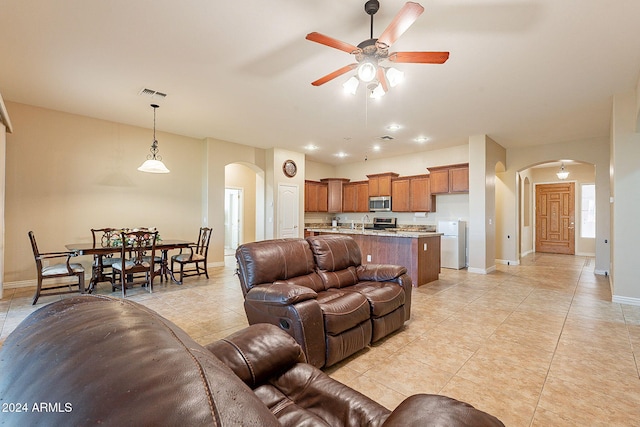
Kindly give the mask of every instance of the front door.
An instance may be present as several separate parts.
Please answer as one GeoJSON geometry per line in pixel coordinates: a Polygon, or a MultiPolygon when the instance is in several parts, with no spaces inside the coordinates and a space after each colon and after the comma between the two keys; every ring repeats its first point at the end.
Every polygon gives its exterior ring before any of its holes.
{"type": "Polygon", "coordinates": [[[542,184],[536,186],[536,252],[567,254],[575,255],[575,182],[556,184],[542,184]]]}

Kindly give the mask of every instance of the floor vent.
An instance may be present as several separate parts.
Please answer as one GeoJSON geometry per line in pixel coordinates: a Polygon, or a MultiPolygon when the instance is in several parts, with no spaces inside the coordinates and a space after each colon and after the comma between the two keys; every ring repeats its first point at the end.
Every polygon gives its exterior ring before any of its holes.
{"type": "Polygon", "coordinates": [[[143,88],[139,93],[139,95],[143,95],[156,98],[164,98],[168,95],[166,94],[161,92],[146,88],[143,88]]]}

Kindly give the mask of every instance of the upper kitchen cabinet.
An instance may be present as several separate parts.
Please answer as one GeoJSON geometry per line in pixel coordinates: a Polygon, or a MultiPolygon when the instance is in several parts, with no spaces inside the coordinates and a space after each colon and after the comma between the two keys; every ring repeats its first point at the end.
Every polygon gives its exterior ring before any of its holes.
{"type": "Polygon", "coordinates": [[[435,211],[435,197],[431,194],[430,181],[429,175],[419,175],[415,176],[400,177],[392,180],[392,212],[431,212],[435,211]]]}
{"type": "Polygon", "coordinates": [[[355,182],[344,183],[343,190],[342,212],[369,212],[368,198],[369,196],[368,190],[369,186],[367,181],[359,181],[355,182]]]}
{"type": "Polygon", "coordinates": [[[436,212],[436,201],[431,189],[431,179],[429,175],[420,175],[411,177],[410,182],[410,193],[411,197],[410,202],[410,212],[436,212]]]}
{"type": "Polygon", "coordinates": [[[393,212],[411,212],[410,198],[411,200],[410,189],[410,177],[403,177],[401,178],[396,178],[391,181],[391,188],[393,196],[391,208],[393,212]]]}
{"type": "Polygon", "coordinates": [[[328,191],[328,204],[327,211],[331,213],[337,213],[343,211],[343,190],[344,184],[350,181],[349,179],[337,178],[327,178],[320,181],[327,185],[328,191]]]}
{"type": "Polygon", "coordinates": [[[314,181],[305,180],[305,212],[328,212],[328,187],[326,183],[314,181]]]}
{"type": "Polygon", "coordinates": [[[468,164],[456,164],[458,165],[453,165],[429,168],[430,174],[430,185],[432,194],[463,193],[469,193],[469,171],[468,164]]]}
{"type": "Polygon", "coordinates": [[[397,178],[400,174],[389,172],[388,173],[367,175],[368,179],[368,192],[369,197],[386,196],[392,196],[392,189],[391,182],[393,178],[397,178]]]}

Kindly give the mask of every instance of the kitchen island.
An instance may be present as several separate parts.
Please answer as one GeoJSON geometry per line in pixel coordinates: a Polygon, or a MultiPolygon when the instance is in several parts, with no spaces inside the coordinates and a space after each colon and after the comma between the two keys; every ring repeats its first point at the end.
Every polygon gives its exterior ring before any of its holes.
{"type": "Polygon", "coordinates": [[[431,232],[403,231],[391,231],[364,229],[355,229],[335,227],[328,227],[324,228],[305,228],[308,235],[333,234],[348,234],[358,243],[362,253],[362,263],[387,264],[392,264],[405,266],[412,280],[413,286],[420,286],[438,279],[440,271],[440,239],[441,233],[431,232]]]}

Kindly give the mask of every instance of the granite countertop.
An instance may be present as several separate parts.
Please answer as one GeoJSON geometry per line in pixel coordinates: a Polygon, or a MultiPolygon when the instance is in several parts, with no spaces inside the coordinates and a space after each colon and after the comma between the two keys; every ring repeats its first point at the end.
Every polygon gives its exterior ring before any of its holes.
{"type": "Polygon", "coordinates": [[[401,229],[397,231],[383,230],[375,230],[370,228],[360,229],[352,229],[349,227],[341,227],[322,226],[318,227],[306,227],[306,231],[317,232],[326,232],[343,234],[362,235],[372,235],[392,237],[400,237],[415,238],[424,237],[441,236],[442,233],[427,231],[403,231],[407,229],[401,229]]]}

